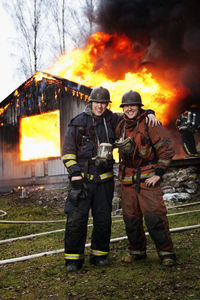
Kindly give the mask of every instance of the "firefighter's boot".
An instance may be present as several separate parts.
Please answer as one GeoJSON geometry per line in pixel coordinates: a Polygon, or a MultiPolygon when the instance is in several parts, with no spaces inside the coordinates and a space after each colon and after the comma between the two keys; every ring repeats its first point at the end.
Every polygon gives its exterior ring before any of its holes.
{"type": "Polygon", "coordinates": [[[89,263],[97,266],[108,266],[109,264],[107,257],[107,255],[98,256],[94,255],[91,254],[90,257],[89,261],[91,262],[89,263]]]}
{"type": "Polygon", "coordinates": [[[130,251],[128,255],[127,255],[122,258],[122,262],[128,263],[132,263],[132,262],[144,259],[146,259],[147,255],[146,256],[146,251],[130,251]]]}
{"type": "Polygon", "coordinates": [[[177,265],[176,264],[176,258],[175,254],[171,253],[173,254],[169,254],[160,256],[161,261],[161,265],[169,267],[177,265]]]}
{"type": "Polygon", "coordinates": [[[82,261],[78,260],[71,260],[70,262],[66,262],[66,269],[68,273],[71,272],[75,272],[81,269],[82,267],[82,261]]]}

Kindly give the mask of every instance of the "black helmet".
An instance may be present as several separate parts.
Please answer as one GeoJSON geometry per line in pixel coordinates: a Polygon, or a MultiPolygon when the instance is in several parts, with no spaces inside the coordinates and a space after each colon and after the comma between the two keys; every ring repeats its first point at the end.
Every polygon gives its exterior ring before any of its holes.
{"type": "Polygon", "coordinates": [[[131,91],[126,92],[122,97],[122,102],[120,106],[121,107],[123,107],[125,105],[136,105],[143,106],[140,94],[138,92],[130,90],[131,91]]]}
{"type": "Polygon", "coordinates": [[[101,103],[111,102],[110,99],[110,95],[109,91],[105,88],[101,87],[95,87],[92,91],[90,95],[90,100],[88,101],[93,102],[103,102],[101,103]]]}

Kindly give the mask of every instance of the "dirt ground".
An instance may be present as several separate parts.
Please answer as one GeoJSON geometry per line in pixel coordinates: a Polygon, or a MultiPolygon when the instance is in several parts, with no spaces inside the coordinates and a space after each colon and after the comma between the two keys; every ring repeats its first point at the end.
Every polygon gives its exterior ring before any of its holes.
{"type": "MultiPolygon", "coordinates": [[[[56,184],[51,184],[40,186],[30,186],[14,188],[9,192],[5,193],[0,193],[0,199],[4,199],[19,205],[28,203],[45,208],[50,208],[54,209],[63,210],[65,205],[68,189],[68,183],[58,183],[56,184]]],[[[119,181],[115,181],[115,190],[113,200],[113,211],[118,211],[121,207],[121,198],[120,185],[119,181]]]]}
{"type": "Polygon", "coordinates": [[[39,206],[47,208],[47,207],[52,208],[63,209],[66,200],[67,192],[67,185],[62,187],[54,185],[51,186],[46,186],[33,187],[35,186],[30,187],[26,187],[22,189],[15,189],[11,190],[9,193],[4,193],[0,194],[0,199],[5,199],[9,201],[13,201],[13,203],[18,204],[25,204],[30,203],[39,206]]]}

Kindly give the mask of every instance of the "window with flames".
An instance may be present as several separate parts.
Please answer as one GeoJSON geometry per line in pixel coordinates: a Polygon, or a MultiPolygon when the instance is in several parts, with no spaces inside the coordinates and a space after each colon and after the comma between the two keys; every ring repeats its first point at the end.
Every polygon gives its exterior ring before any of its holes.
{"type": "Polygon", "coordinates": [[[25,161],[44,158],[52,157],[56,157],[60,156],[60,110],[50,112],[41,114],[27,117],[22,117],[20,120],[20,126],[19,124],[20,132],[20,160],[25,161]]]}

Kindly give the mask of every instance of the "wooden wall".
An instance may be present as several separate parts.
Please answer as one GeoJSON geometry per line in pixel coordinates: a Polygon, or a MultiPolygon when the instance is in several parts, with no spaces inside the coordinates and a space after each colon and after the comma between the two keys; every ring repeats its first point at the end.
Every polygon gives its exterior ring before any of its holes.
{"type": "Polygon", "coordinates": [[[19,120],[21,116],[33,115],[38,113],[51,111],[56,109],[60,109],[60,123],[61,149],[63,142],[66,128],[71,119],[76,115],[84,110],[86,105],[90,89],[86,87],[81,89],[87,92],[85,94],[79,91],[81,87],[74,83],[74,88],[78,87],[77,91],[65,86],[65,81],[48,82],[45,79],[38,83],[37,84],[37,94],[32,85],[34,84],[34,80],[29,81],[31,84],[21,88],[21,94],[19,90],[11,95],[6,101],[9,105],[5,112],[0,116],[0,120],[3,124],[0,128],[0,192],[11,189],[12,187],[29,185],[34,184],[47,184],[49,183],[66,181],[67,176],[67,172],[62,162],[60,157],[35,160],[24,162],[20,161],[19,156],[19,120]]]}

